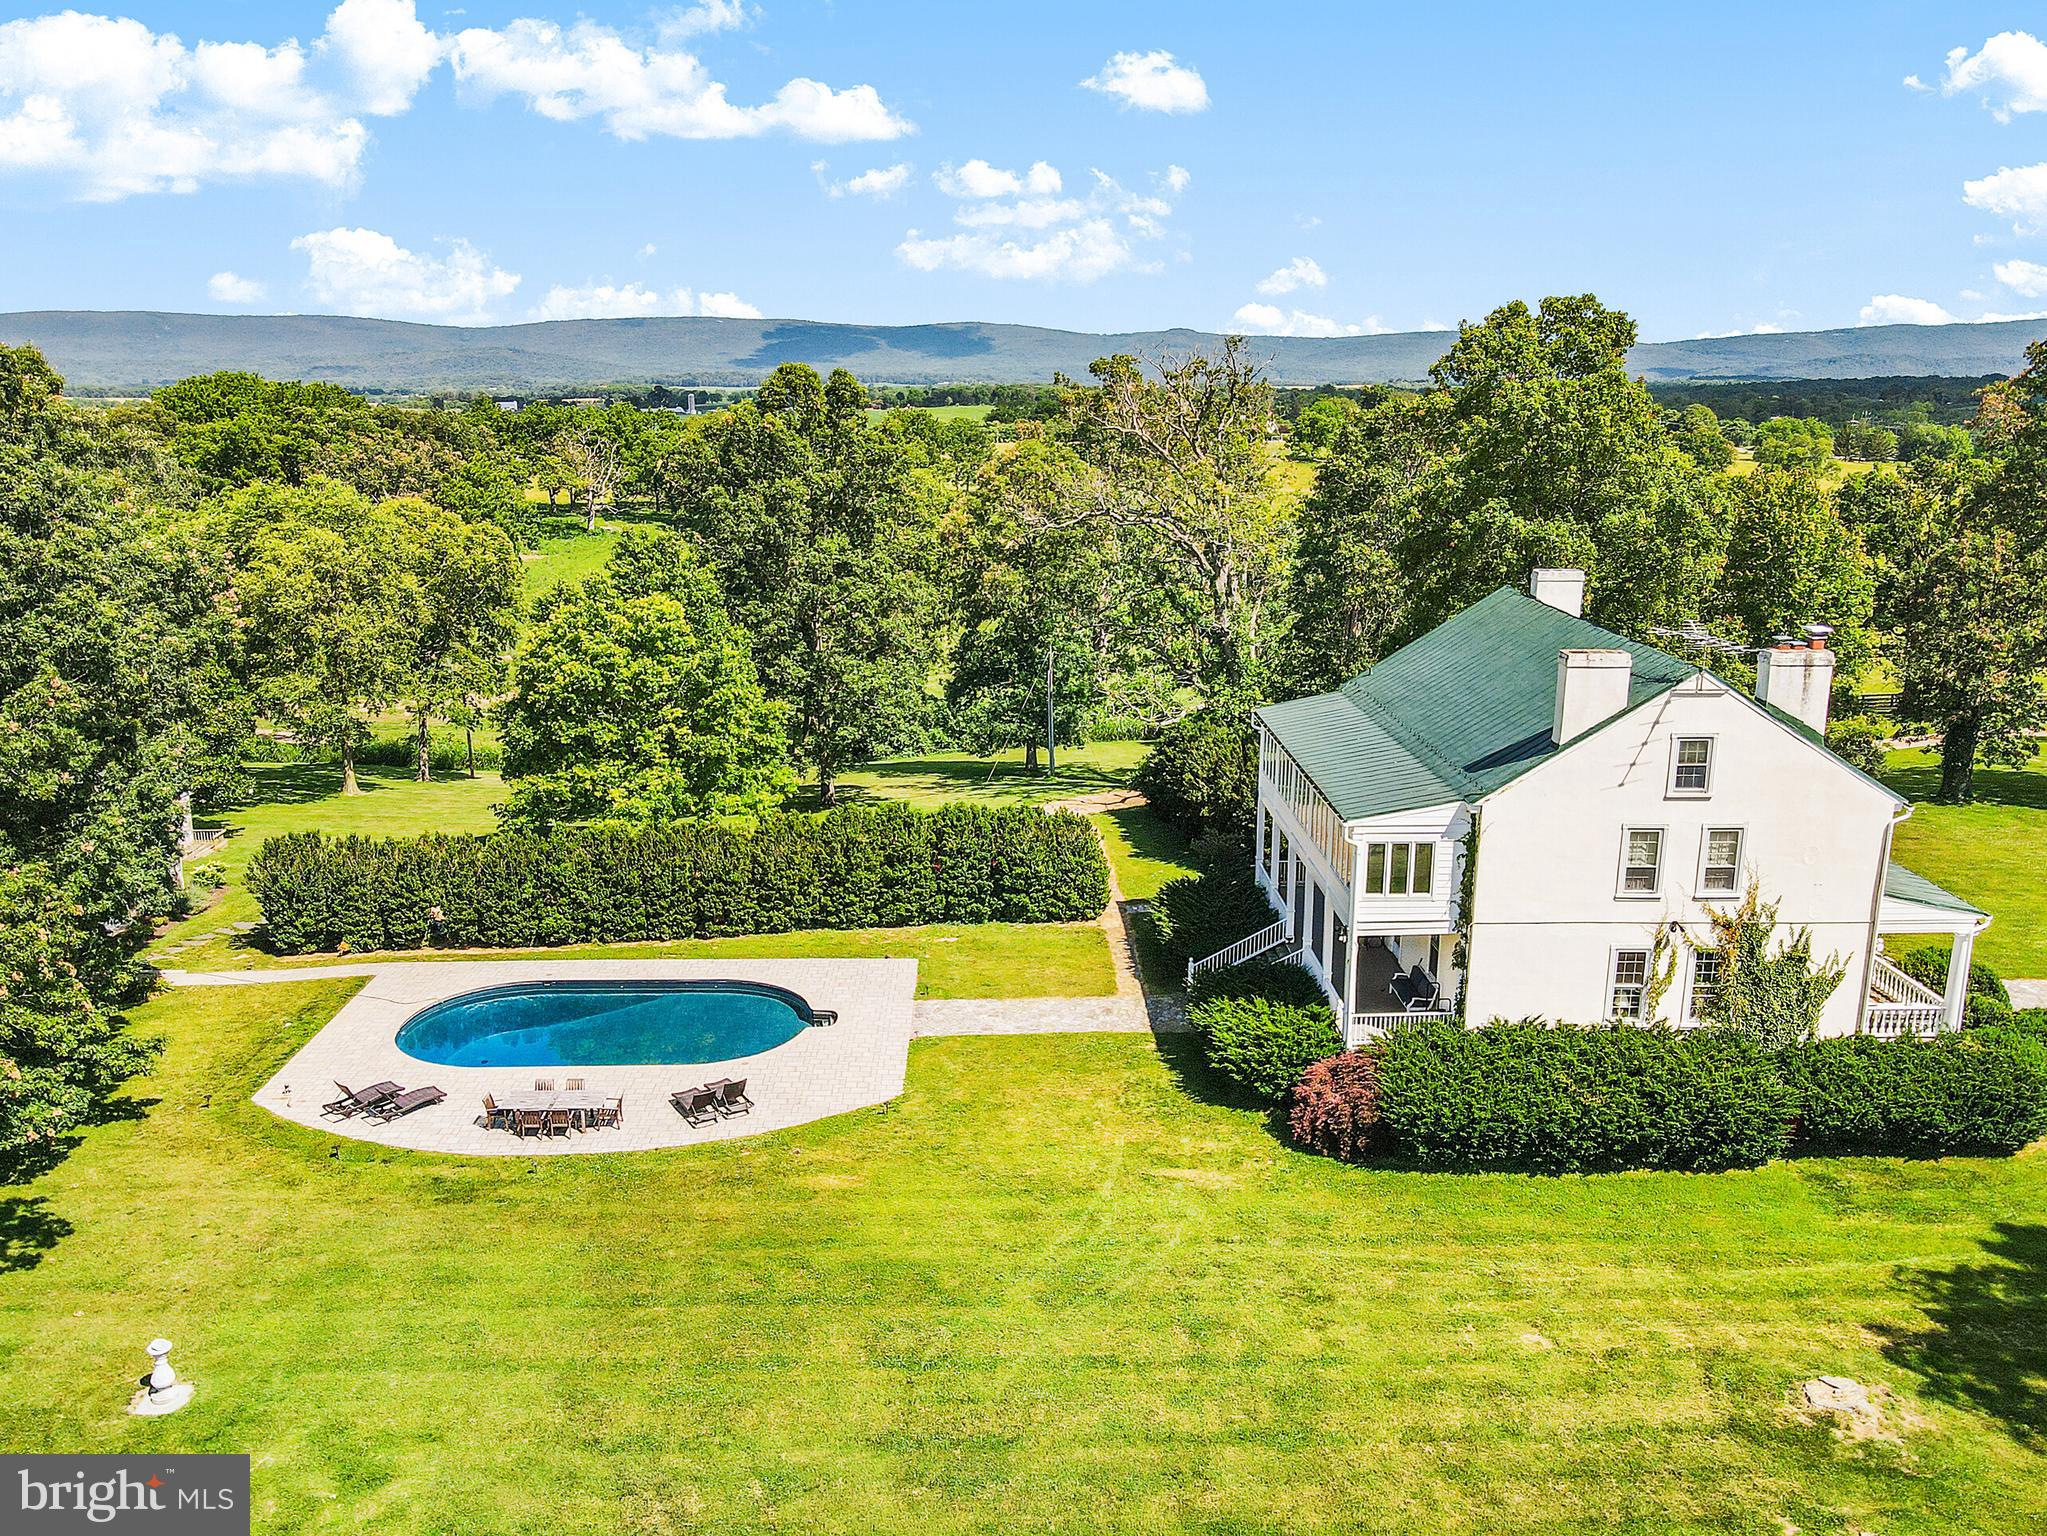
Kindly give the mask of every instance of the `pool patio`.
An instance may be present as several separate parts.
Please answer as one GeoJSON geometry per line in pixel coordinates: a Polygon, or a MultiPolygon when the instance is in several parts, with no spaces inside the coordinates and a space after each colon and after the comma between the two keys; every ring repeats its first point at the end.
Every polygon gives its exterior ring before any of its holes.
{"type": "Polygon", "coordinates": [[[882,1103],[902,1093],[914,1018],[916,964],[913,960],[821,959],[699,961],[651,960],[400,962],[367,967],[367,984],[253,1095],[254,1102],[281,1117],[332,1136],[427,1152],[521,1156],[649,1150],[759,1134],[882,1103]],[[817,1008],[837,1011],[837,1023],[807,1028],[786,1043],[751,1057],[675,1066],[455,1067],[425,1063],[399,1050],[395,1036],[406,1019],[431,1004],[466,992],[519,982],[592,980],[741,980],[788,988],[817,1008]],[[561,1136],[523,1138],[483,1124],[482,1096],[531,1089],[537,1076],[561,1081],[566,1075],[581,1077],[590,1091],[624,1096],[622,1125],[561,1136]],[[446,1090],[446,1100],[385,1124],[366,1118],[324,1119],[320,1107],[338,1097],[336,1082],[358,1089],[388,1079],[408,1088],[431,1084],[446,1090]],[[746,1078],[756,1107],[750,1113],[693,1127],[671,1106],[669,1095],[720,1078],[746,1078]]]}

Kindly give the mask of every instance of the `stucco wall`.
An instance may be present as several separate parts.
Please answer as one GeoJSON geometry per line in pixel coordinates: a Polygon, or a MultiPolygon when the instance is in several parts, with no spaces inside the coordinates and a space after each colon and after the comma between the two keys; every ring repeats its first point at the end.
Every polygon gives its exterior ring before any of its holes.
{"type": "MultiPolygon", "coordinates": [[[[1704,828],[1737,825],[1744,829],[1742,886],[1756,876],[1765,900],[1781,900],[1780,924],[1812,929],[1815,957],[1839,956],[1848,972],[1823,1012],[1822,1033],[1852,1033],[1858,1020],[1872,913],[1894,801],[1715,682],[1688,685],[1623,716],[1496,793],[1482,807],[1467,1019],[1535,1015],[1584,1022],[1605,1016],[1610,957],[1615,947],[1648,947],[1659,926],[1677,920],[1694,939],[1709,940],[1708,905],[1728,905],[1738,898],[1700,897],[1698,869],[1704,828]],[[1618,896],[1623,827],[1665,828],[1662,888],[1653,899],[1618,896]],[[1673,737],[1714,737],[1712,788],[1704,798],[1674,796],[1669,789],[1673,737]]],[[[1679,976],[1660,1006],[1663,1017],[1682,1019],[1689,976],[1689,956],[1680,948],[1679,976]]]]}

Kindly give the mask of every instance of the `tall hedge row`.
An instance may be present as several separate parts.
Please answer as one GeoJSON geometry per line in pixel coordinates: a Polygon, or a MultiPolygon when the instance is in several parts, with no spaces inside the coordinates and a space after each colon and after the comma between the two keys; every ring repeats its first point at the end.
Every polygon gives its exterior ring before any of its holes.
{"type": "Polygon", "coordinates": [[[456,947],[527,947],[828,928],[890,927],[929,923],[1086,921],[1098,916],[1107,902],[1108,872],[1099,842],[1085,819],[1073,813],[960,804],[927,812],[900,805],[846,807],[817,815],[775,815],[747,829],[699,822],[583,827],[379,840],[299,832],[270,839],[252,859],[248,876],[275,947],[284,953],[415,948],[429,941],[431,908],[440,908],[439,942],[456,947]]]}

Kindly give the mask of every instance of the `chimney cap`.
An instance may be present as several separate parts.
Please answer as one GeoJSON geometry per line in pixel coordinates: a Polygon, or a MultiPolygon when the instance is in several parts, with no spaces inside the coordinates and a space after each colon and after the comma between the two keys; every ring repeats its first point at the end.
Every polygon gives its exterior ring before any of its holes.
{"type": "Polygon", "coordinates": [[[1819,650],[1827,649],[1827,641],[1834,632],[1834,626],[1822,623],[1808,623],[1801,628],[1812,649],[1819,650]]]}

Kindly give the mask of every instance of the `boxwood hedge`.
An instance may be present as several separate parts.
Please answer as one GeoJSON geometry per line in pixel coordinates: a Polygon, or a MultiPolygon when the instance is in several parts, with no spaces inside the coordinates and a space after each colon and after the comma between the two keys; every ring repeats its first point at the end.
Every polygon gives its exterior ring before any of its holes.
{"type": "Polygon", "coordinates": [[[1700,1170],[1756,1165],[1784,1152],[1795,1102],[1767,1051],[1733,1031],[1616,1025],[1572,1026],[1534,1020],[1468,1029],[1450,1021],[1400,1025],[1380,1042],[1377,1070],[1378,1110],[1385,1132],[1399,1149],[1427,1166],[1455,1169],[1510,1168],[1554,1172],[1631,1168],[1700,1170]]]}
{"type": "Polygon", "coordinates": [[[379,840],[298,832],[268,840],[251,861],[248,876],[275,948],[285,953],[415,948],[432,940],[456,947],[527,947],[828,928],[890,927],[934,923],[1087,921],[1099,916],[1107,900],[1109,871],[1093,829],[1075,813],[957,803],[923,812],[904,805],[853,806],[815,815],[777,814],[746,828],[703,822],[600,826],[379,840]]]}
{"type": "Polygon", "coordinates": [[[2012,1153],[2047,1132],[2047,1044],[2024,1030],[2006,1026],[1918,1039],[1881,1040],[1857,1035],[1812,1041],[1781,1053],[1779,1067],[1798,1100],[1796,1139],[1801,1147],[1828,1152],[1925,1155],[2012,1153]]]}

